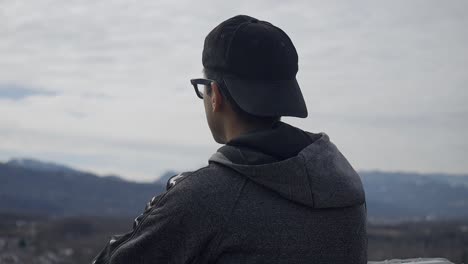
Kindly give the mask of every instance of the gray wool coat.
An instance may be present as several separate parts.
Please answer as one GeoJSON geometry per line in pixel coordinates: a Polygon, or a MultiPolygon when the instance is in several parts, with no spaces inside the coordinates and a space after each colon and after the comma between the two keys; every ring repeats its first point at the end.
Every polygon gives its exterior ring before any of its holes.
{"type": "Polygon", "coordinates": [[[128,233],[114,236],[94,260],[95,264],[201,263],[333,263],[360,264],[367,263],[367,246],[365,193],[359,176],[347,160],[332,142],[327,134],[307,132],[279,121],[271,129],[252,131],[229,142],[218,150],[209,160],[209,165],[193,172],[186,172],[172,177],[167,184],[167,190],[152,199],[148,204],[144,213],[135,219],[134,228],[128,233]]]}

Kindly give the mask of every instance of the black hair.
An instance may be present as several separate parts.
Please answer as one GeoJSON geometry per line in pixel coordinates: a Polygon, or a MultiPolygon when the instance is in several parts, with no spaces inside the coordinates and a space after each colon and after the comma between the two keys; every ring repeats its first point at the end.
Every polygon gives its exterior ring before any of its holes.
{"type": "MultiPolygon", "coordinates": [[[[233,110],[242,120],[246,122],[255,124],[256,123],[269,124],[273,124],[281,120],[281,116],[261,116],[253,115],[245,111],[238,105],[230,94],[225,84],[223,77],[223,73],[216,71],[204,68],[203,73],[205,74],[206,78],[214,80],[217,84],[223,97],[231,106],[233,110]]],[[[211,92],[211,87],[208,86],[207,93],[210,94],[211,92]]]]}

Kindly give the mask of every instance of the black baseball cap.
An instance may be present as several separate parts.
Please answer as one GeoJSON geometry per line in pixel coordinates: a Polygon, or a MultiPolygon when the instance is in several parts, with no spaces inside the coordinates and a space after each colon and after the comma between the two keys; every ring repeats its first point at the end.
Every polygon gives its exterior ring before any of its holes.
{"type": "Polygon", "coordinates": [[[252,115],[261,116],[292,116],[304,118],[308,115],[306,105],[296,77],[298,69],[298,57],[296,49],[287,34],[279,28],[266,21],[262,21],[246,15],[237,15],[223,22],[213,29],[205,38],[202,60],[204,68],[222,73],[225,86],[232,97],[241,109],[252,115]]]}

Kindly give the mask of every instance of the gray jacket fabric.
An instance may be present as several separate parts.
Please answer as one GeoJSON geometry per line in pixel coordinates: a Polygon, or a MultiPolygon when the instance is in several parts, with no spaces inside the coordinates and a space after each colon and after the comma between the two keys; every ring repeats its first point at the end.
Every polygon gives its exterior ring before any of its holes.
{"type": "Polygon", "coordinates": [[[94,263],[122,264],[127,263],[143,264],[150,263],[332,263],[362,264],[367,262],[367,244],[365,196],[360,177],[342,154],[330,140],[326,133],[311,133],[279,121],[271,129],[259,130],[243,135],[229,142],[218,150],[209,160],[209,165],[196,171],[183,173],[169,179],[166,191],[150,200],[143,214],[135,220],[133,230],[125,234],[114,236],[96,258],[94,263]]]}

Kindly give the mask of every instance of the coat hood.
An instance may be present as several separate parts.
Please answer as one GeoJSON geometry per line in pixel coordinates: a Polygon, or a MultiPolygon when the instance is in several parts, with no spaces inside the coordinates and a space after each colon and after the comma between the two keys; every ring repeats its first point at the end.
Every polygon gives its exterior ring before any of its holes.
{"type": "Polygon", "coordinates": [[[231,168],[251,180],[277,193],[286,199],[314,208],[335,208],[359,205],[365,203],[365,195],[360,177],[347,160],[331,141],[326,133],[322,132],[316,134],[302,130],[282,122],[278,122],[270,129],[253,131],[243,135],[227,143],[208,159],[210,163],[216,163],[231,168]]]}

